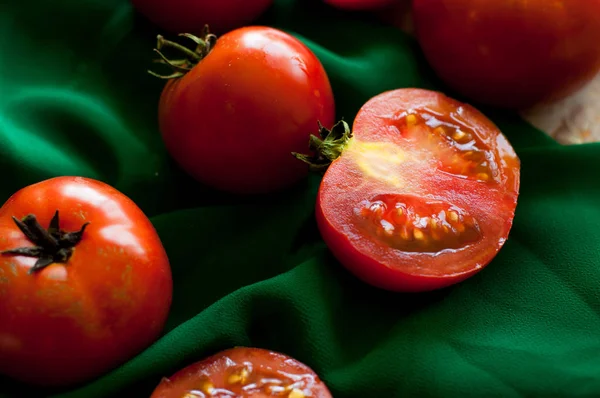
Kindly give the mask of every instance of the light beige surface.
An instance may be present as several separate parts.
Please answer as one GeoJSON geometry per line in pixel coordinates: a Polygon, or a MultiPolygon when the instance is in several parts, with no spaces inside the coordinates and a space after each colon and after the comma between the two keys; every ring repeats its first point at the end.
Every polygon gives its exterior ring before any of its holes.
{"type": "Polygon", "coordinates": [[[590,142],[600,142],[600,73],[595,79],[575,94],[561,101],[522,112],[522,116],[532,124],[548,134],[563,144],[576,144],[590,142]]]}

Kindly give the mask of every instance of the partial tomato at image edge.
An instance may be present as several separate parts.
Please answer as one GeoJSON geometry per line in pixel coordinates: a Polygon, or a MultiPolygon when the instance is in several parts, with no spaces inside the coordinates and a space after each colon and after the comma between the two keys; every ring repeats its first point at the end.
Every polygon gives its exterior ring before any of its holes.
{"type": "Polygon", "coordinates": [[[150,221],[136,204],[125,195],[106,183],[88,178],[67,176],[48,179],[25,187],[13,194],[0,209],[0,359],[0,374],[33,385],[53,387],[73,386],[94,379],[124,363],[150,345],[160,336],[170,310],[173,286],[169,261],[160,239],[150,221]]]}
{"type": "Polygon", "coordinates": [[[273,0],[131,0],[132,4],[137,11],[162,30],[172,33],[188,33],[200,35],[204,25],[208,24],[214,32],[221,34],[250,24],[268,10],[273,5],[273,0]]]}
{"type": "Polygon", "coordinates": [[[478,273],[493,259],[504,244],[512,226],[519,191],[520,161],[507,139],[493,123],[477,110],[434,91],[407,88],[381,93],[365,103],[355,118],[352,131],[345,122],[340,122],[330,130],[322,128],[319,137],[313,136],[311,148],[319,153],[313,156],[295,155],[316,170],[325,171],[316,200],[316,220],[324,241],[341,264],[363,281],[380,288],[395,291],[416,292],[440,289],[460,282],[478,273]]]}
{"type": "Polygon", "coordinates": [[[600,37],[600,0],[538,0],[526,1],[454,0],[412,0],[412,11],[417,39],[428,62],[439,77],[451,88],[474,102],[505,108],[523,109],[565,98],[581,88],[600,72],[600,47],[597,42],[600,37]]]}
{"type": "Polygon", "coordinates": [[[327,4],[340,9],[352,11],[363,11],[380,10],[400,3],[406,0],[322,0],[327,4]]]}
{"type": "Polygon", "coordinates": [[[332,396],[326,385],[313,370],[306,365],[284,354],[260,348],[246,347],[236,347],[222,351],[179,370],[171,376],[162,380],[153,392],[150,398],[180,398],[190,396],[210,396],[221,393],[223,396],[252,397],[282,396],[288,398],[331,398],[332,396]]]}

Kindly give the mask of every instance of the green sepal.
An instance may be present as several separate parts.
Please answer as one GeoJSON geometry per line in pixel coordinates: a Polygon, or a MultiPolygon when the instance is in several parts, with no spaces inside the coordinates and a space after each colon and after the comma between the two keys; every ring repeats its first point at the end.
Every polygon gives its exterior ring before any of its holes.
{"type": "Polygon", "coordinates": [[[292,154],[293,156],[309,165],[311,171],[324,173],[325,171],[333,161],[340,157],[352,136],[352,132],[349,126],[344,120],[340,120],[329,130],[318,121],[319,131],[319,137],[311,134],[309,140],[309,150],[314,154],[302,154],[294,152],[292,154]]]}
{"type": "Polygon", "coordinates": [[[156,47],[153,51],[158,54],[159,58],[154,60],[154,62],[168,66],[171,72],[167,74],[161,74],[148,70],[148,73],[155,77],[163,79],[173,79],[182,77],[210,53],[216,44],[217,36],[210,33],[208,25],[205,25],[203,33],[201,38],[188,33],[179,34],[178,36],[188,38],[196,44],[193,50],[182,45],[165,39],[162,35],[158,35],[156,47]],[[170,48],[179,53],[184,58],[176,59],[170,59],[163,54],[161,50],[165,48],[170,48]]]}

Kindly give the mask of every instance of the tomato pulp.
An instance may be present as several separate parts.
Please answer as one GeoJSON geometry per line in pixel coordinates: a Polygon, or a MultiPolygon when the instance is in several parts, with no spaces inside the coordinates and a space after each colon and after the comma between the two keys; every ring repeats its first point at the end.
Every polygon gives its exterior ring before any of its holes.
{"type": "Polygon", "coordinates": [[[271,351],[255,348],[238,347],[221,352],[176,372],[172,377],[163,379],[152,394],[150,398],[219,397],[264,398],[276,396],[290,398],[332,398],[331,393],[315,372],[307,366],[288,356],[271,351]]]}
{"type": "Polygon", "coordinates": [[[344,142],[342,154],[328,166],[320,186],[316,207],[317,222],[325,242],[342,264],[364,281],[385,289],[397,291],[421,291],[437,289],[459,282],[477,273],[495,256],[506,240],[512,224],[518,196],[520,172],[520,162],[508,141],[495,125],[471,106],[457,102],[440,93],[421,89],[399,89],[380,94],[369,100],[360,110],[354,122],[352,134],[334,133],[341,124],[336,125],[326,140],[331,141],[337,134],[337,142],[344,142]]]}
{"type": "Polygon", "coordinates": [[[427,59],[440,78],[456,91],[478,102],[509,108],[525,108],[540,103],[559,99],[572,93],[594,77],[600,70],[600,47],[597,42],[600,37],[600,0],[532,0],[528,1],[488,0],[413,0],[413,11],[417,37],[427,59]]]}
{"type": "Polygon", "coordinates": [[[317,57],[300,41],[286,33],[270,27],[246,27],[228,33],[217,39],[211,35],[204,35],[209,48],[198,46],[199,59],[191,59],[190,64],[197,62],[190,70],[176,71],[175,78],[169,81],[165,87],[159,105],[159,124],[166,147],[182,168],[199,181],[223,191],[245,194],[266,193],[289,187],[307,175],[307,168],[292,158],[290,152],[303,150],[318,121],[329,127],[333,124],[335,115],[333,94],[327,74],[317,57]]]}
{"type": "Polygon", "coordinates": [[[219,33],[225,33],[230,30],[247,25],[263,14],[272,4],[274,0],[130,0],[134,7],[149,20],[163,30],[174,33],[185,33],[200,34],[205,24],[210,25],[212,30],[219,33]]]}
{"type": "Polygon", "coordinates": [[[168,258],[152,225],[142,212],[129,198],[105,183],[81,177],[58,177],[28,186],[15,193],[0,209],[0,346],[0,373],[28,383],[51,386],[62,386],[87,381],[121,364],[153,342],[160,335],[171,305],[172,283],[168,258]]]}

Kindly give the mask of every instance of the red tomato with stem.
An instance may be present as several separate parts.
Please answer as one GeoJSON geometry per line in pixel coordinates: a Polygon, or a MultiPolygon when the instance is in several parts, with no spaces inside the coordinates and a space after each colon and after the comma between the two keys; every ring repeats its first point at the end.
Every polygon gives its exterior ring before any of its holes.
{"type": "Polygon", "coordinates": [[[518,196],[520,176],[520,162],[510,144],[495,125],[471,106],[460,103],[437,92],[419,89],[400,89],[380,94],[369,100],[360,110],[350,131],[347,124],[340,122],[331,130],[321,129],[322,138],[313,137],[311,145],[321,153],[313,157],[295,155],[318,169],[326,169],[318,194],[316,209],[317,222],[325,242],[340,262],[361,279],[375,286],[388,290],[413,292],[437,289],[462,281],[478,272],[491,261],[506,241],[511,228],[518,196]]]}
{"type": "Polygon", "coordinates": [[[172,282],[169,261],[158,236],[149,220],[129,198],[105,183],[81,177],[57,177],[28,186],[15,193],[0,209],[0,373],[28,383],[49,386],[65,386],[90,380],[123,363],[152,343],[160,334],[168,315],[172,294],[172,282]]]}
{"type": "Polygon", "coordinates": [[[157,51],[170,47],[183,53],[186,58],[171,62],[162,57],[161,62],[173,67],[173,74],[165,76],[169,79],[162,93],[159,106],[159,125],[167,149],[180,166],[196,179],[220,190],[244,194],[268,193],[289,187],[307,175],[308,169],[294,160],[289,154],[304,148],[318,120],[327,126],[333,125],[335,114],[333,94],[327,74],[317,57],[301,42],[287,33],[268,27],[246,27],[227,33],[219,38],[206,32],[203,39],[187,36],[198,44],[195,52],[159,37],[157,51]]]}
{"type": "Polygon", "coordinates": [[[265,12],[272,4],[274,0],[130,0],[134,7],[143,15],[162,30],[174,33],[182,32],[196,34],[201,34],[204,25],[208,24],[214,32],[225,33],[230,30],[244,26],[251,23],[265,12]]]}
{"type": "Polygon", "coordinates": [[[600,47],[597,42],[600,37],[600,0],[532,0],[528,1],[452,0],[413,0],[413,11],[417,37],[425,55],[434,70],[450,87],[473,100],[483,103],[510,108],[524,108],[562,98],[571,94],[593,78],[600,70],[600,47]]]}
{"type": "Polygon", "coordinates": [[[328,4],[341,9],[350,10],[375,10],[391,6],[398,3],[403,0],[323,0],[328,4]]]}
{"type": "Polygon", "coordinates": [[[213,397],[265,398],[277,396],[289,398],[331,398],[332,396],[327,387],[314,371],[304,364],[286,355],[263,349],[255,348],[237,347],[219,353],[187,367],[175,373],[172,377],[163,379],[152,394],[151,398],[213,397]]]}

